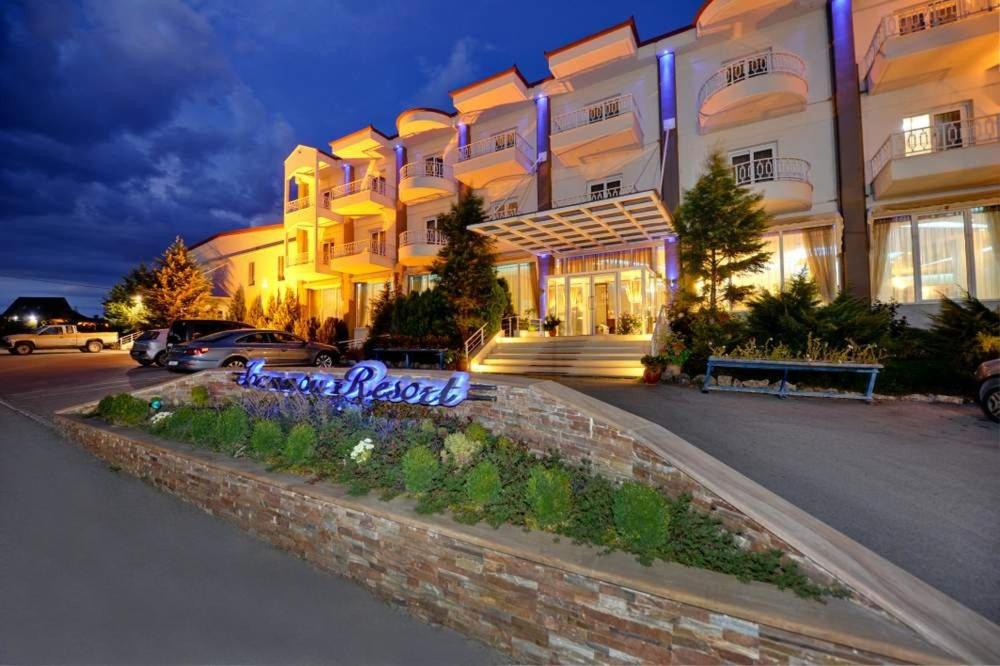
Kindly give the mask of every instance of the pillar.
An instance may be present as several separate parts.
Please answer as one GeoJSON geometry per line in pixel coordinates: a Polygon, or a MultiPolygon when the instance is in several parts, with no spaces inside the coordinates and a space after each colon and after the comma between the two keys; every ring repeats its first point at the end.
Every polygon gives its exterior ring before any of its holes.
{"type": "Polygon", "coordinates": [[[668,51],[658,55],[658,80],[659,98],[660,158],[664,168],[661,175],[660,192],[667,209],[672,213],[676,210],[680,203],[678,138],[677,121],[675,58],[673,52],[668,51]]]}
{"type": "Polygon", "coordinates": [[[537,164],[536,175],[537,197],[537,207],[539,211],[551,209],[552,205],[552,163],[550,153],[551,118],[549,98],[543,95],[535,97],[536,111],[536,138],[537,164]]]}
{"type": "MultiPolygon", "coordinates": [[[[459,150],[471,144],[471,129],[469,125],[463,122],[459,122],[457,125],[458,143],[459,150]]],[[[470,187],[459,181],[459,199],[463,198],[469,195],[470,191],[470,187]]]]}
{"type": "Polygon", "coordinates": [[[547,315],[547,279],[551,271],[553,259],[549,254],[543,254],[536,257],[539,286],[538,292],[539,296],[538,311],[540,319],[544,320],[547,315]]]}

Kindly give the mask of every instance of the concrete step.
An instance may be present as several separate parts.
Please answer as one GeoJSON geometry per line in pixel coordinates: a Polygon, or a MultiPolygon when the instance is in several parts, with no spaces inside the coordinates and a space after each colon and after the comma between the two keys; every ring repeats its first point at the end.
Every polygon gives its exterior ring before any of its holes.
{"type": "Polygon", "coordinates": [[[526,360],[522,359],[507,359],[490,357],[483,361],[482,365],[489,367],[510,367],[514,366],[523,367],[533,366],[568,367],[636,367],[643,368],[635,359],[554,359],[550,358],[526,360]]]}
{"type": "Polygon", "coordinates": [[[571,344],[549,345],[521,344],[507,344],[501,343],[497,345],[497,349],[513,351],[538,351],[542,350],[547,351],[595,351],[599,350],[618,351],[640,351],[648,349],[648,343],[632,344],[581,344],[575,343],[571,344]]]}
{"type": "Polygon", "coordinates": [[[525,359],[525,360],[550,358],[554,359],[567,358],[576,358],[585,360],[589,358],[632,360],[638,360],[643,356],[632,351],[622,352],[607,352],[603,351],[591,353],[587,352],[542,351],[532,352],[509,351],[501,349],[490,354],[488,358],[525,359]]]}
{"type": "Polygon", "coordinates": [[[643,375],[643,370],[642,366],[621,365],[610,367],[570,366],[535,365],[492,366],[485,366],[482,372],[500,374],[537,375],[566,375],[592,377],[637,378],[643,375]]]}

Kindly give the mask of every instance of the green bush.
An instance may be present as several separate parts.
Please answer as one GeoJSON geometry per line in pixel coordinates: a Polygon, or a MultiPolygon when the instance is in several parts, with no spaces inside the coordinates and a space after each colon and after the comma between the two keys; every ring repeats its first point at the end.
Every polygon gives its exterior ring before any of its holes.
{"type": "Polygon", "coordinates": [[[548,469],[542,465],[536,465],[531,469],[526,488],[526,496],[531,522],[543,529],[551,529],[566,523],[572,510],[572,491],[570,475],[567,471],[560,469],[548,469]]]}
{"type": "Polygon", "coordinates": [[[460,432],[448,434],[444,441],[444,450],[447,454],[458,466],[462,467],[470,463],[474,457],[478,454],[482,446],[480,441],[472,439],[465,434],[460,432]]]}
{"type": "Polygon", "coordinates": [[[405,489],[409,492],[419,494],[429,491],[434,485],[439,473],[439,464],[437,458],[429,448],[422,446],[412,447],[403,457],[401,466],[405,489]]]}
{"type": "Polygon", "coordinates": [[[478,508],[482,508],[494,503],[499,499],[502,487],[499,470],[493,462],[485,461],[479,463],[470,470],[466,478],[465,489],[469,502],[478,508]]]}
{"type": "Polygon", "coordinates": [[[316,430],[310,425],[305,423],[301,423],[294,426],[289,433],[284,445],[283,456],[285,461],[293,463],[303,463],[313,456],[317,440],[316,430]]]}
{"type": "Polygon", "coordinates": [[[198,408],[204,408],[210,406],[210,396],[206,387],[198,385],[191,388],[190,395],[191,405],[198,408]]]}
{"type": "Polygon", "coordinates": [[[104,419],[117,425],[132,426],[137,426],[145,421],[149,412],[149,407],[147,402],[126,393],[111,396],[107,396],[100,401],[97,408],[98,415],[104,419]]]}
{"type": "Polygon", "coordinates": [[[627,549],[638,554],[641,561],[646,562],[652,559],[652,554],[666,543],[669,525],[668,505],[660,493],[650,486],[634,482],[626,482],[615,492],[613,504],[614,524],[619,537],[627,549]]]}
{"type": "Polygon", "coordinates": [[[191,424],[196,411],[190,407],[181,407],[176,410],[166,419],[158,424],[157,429],[169,438],[183,441],[189,439],[191,431],[191,424]]]}
{"type": "Polygon", "coordinates": [[[232,405],[221,412],[217,420],[214,440],[224,450],[233,452],[246,442],[250,429],[249,419],[244,409],[236,405],[232,405]]]}
{"type": "Polygon", "coordinates": [[[272,455],[280,451],[284,442],[284,436],[281,428],[279,424],[270,420],[260,420],[255,423],[251,434],[250,443],[251,448],[258,456],[265,457],[272,455]]]}
{"type": "Polygon", "coordinates": [[[488,441],[490,433],[483,425],[477,422],[472,422],[466,427],[465,432],[466,437],[476,442],[485,443],[488,441]]]}
{"type": "Polygon", "coordinates": [[[115,402],[115,396],[111,395],[107,395],[100,400],[97,406],[96,411],[97,415],[102,419],[110,421],[112,415],[115,402]]]}
{"type": "Polygon", "coordinates": [[[197,409],[193,415],[190,424],[190,439],[197,444],[211,446],[215,444],[215,438],[219,416],[215,410],[207,409],[197,409]]]}

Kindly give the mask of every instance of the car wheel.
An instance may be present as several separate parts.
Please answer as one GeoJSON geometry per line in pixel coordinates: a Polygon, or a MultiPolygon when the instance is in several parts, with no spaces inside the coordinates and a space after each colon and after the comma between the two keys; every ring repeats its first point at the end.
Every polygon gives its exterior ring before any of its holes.
{"type": "Polygon", "coordinates": [[[321,352],[315,357],[314,362],[314,366],[319,367],[323,367],[328,368],[334,366],[334,359],[332,355],[326,352],[321,352]]]}
{"type": "Polygon", "coordinates": [[[1000,422],[1000,387],[993,387],[987,390],[986,394],[982,397],[981,404],[981,408],[986,416],[995,422],[1000,422]]]}
{"type": "Polygon", "coordinates": [[[86,343],[86,351],[90,353],[96,353],[101,352],[104,346],[102,342],[98,340],[93,340],[86,343]]]}
{"type": "Polygon", "coordinates": [[[26,355],[31,354],[33,350],[33,346],[28,343],[19,343],[15,345],[13,352],[19,355],[26,355]]]}
{"type": "Polygon", "coordinates": [[[166,351],[160,351],[155,355],[154,362],[158,367],[166,367],[166,358],[167,354],[166,351]]]}
{"type": "Polygon", "coordinates": [[[246,363],[244,359],[240,358],[230,358],[225,361],[222,365],[222,367],[231,368],[241,368],[245,367],[246,363]]]}

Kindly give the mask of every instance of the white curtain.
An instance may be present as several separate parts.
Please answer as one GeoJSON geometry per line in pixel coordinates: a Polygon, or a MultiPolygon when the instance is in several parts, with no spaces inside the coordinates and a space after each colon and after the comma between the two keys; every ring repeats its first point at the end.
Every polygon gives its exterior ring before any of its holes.
{"type": "Polygon", "coordinates": [[[960,298],[968,288],[968,275],[967,271],[964,215],[960,211],[956,214],[948,214],[925,216],[918,219],[918,242],[920,258],[921,300],[935,300],[945,296],[952,298],[960,298]]]}
{"type": "Polygon", "coordinates": [[[1000,206],[994,205],[972,210],[972,229],[975,269],[975,282],[976,296],[981,299],[1000,299],[1000,206]]]}
{"type": "Polygon", "coordinates": [[[830,302],[836,297],[837,289],[836,249],[834,239],[833,227],[816,227],[803,230],[803,237],[809,274],[817,284],[820,296],[824,302],[830,302]]]}
{"type": "Polygon", "coordinates": [[[915,301],[911,227],[909,216],[901,216],[874,221],[872,226],[871,259],[873,292],[880,301],[886,302],[892,300],[902,303],[910,303],[915,301]]]}

